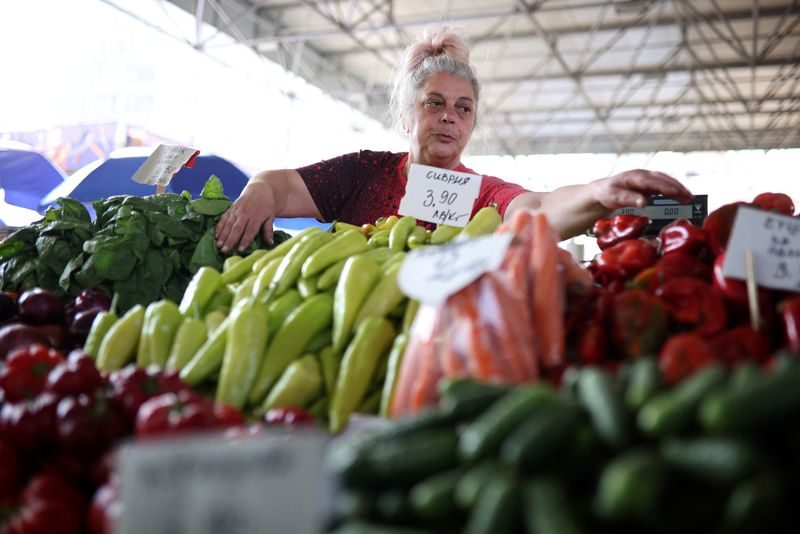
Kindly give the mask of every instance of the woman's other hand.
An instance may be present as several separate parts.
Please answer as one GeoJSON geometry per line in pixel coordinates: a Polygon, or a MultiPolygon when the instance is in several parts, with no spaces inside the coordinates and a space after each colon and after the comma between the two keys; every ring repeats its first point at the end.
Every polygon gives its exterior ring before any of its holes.
{"type": "Polygon", "coordinates": [[[625,207],[643,207],[647,205],[648,198],[653,195],[663,195],[681,202],[691,202],[693,195],[679,181],[664,173],[639,169],[625,171],[607,178],[595,180],[589,184],[595,201],[601,206],[609,210],[625,207]]]}

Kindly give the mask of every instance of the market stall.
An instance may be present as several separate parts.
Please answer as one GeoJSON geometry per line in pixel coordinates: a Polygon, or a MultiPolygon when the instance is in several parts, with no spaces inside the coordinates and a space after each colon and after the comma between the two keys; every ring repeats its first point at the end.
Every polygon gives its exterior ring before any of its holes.
{"type": "Polygon", "coordinates": [[[42,220],[0,243],[0,354],[2,491],[21,508],[8,525],[57,525],[60,532],[159,530],[174,521],[197,532],[215,525],[245,525],[257,532],[270,517],[297,531],[620,532],[727,532],[792,532],[789,505],[798,493],[795,421],[800,414],[800,301],[797,266],[797,220],[792,198],[774,192],[715,210],[698,224],[682,217],[653,229],[651,217],[624,212],[597,222],[593,231],[602,253],[583,266],[560,247],[544,216],[521,210],[503,224],[495,207],[482,208],[463,228],[444,224],[427,231],[414,216],[390,214],[362,228],[335,222],[328,231],[311,226],[267,249],[262,243],[239,255],[206,254],[202,240],[231,202],[212,178],[194,200],[167,193],[98,203],[98,218],[92,222],[78,201],[65,199],[42,220]],[[225,483],[231,496],[266,489],[283,495],[270,507],[242,497],[218,506],[213,488],[225,483]],[[312,489],[305,513],[291,513],[285,504],[312,489]],[[741,274],[724,257],[759,258],[741,274]],[[126,261],[114,261],[114,235],[123,235],[126,261]],[[165,259],[180,279],[164,278],[154,254],[165,259]],[[178,502],[175,491],[189,484],[200,489],[178,502]],[[218,474],[198,476],[197,464],[214,466],[218,474]],[[180,501],[205,510],[176,513],[180,501]],[[127,220],[137,221],[141,237],[124,228],[127,220]],[[167,469],[175,478],[156,477],[167,469]]]}

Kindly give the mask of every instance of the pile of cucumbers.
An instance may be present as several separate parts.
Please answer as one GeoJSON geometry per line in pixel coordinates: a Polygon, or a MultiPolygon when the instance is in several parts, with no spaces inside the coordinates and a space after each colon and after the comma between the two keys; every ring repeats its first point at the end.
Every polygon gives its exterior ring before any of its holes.
{"type": "Polygon", "coordinates": [[[710,364],[676,386],[665,386],[654,358],[640,358],[614,372],[595,366],[567,369],[559,389],[545,383],[511,387],[464,380],[441,381],[439,405],[412,417],[401,419],[375,432],[340,437],[330,449],[326,462],[340,484],[331,529],[338,534],[431,532],[568,534],[577,533],[702,533],[797,532],[791,506],[800,498],[800,360],[797,355],[781,355],[770,371],[748,362],[732,370],[710,364]]]}

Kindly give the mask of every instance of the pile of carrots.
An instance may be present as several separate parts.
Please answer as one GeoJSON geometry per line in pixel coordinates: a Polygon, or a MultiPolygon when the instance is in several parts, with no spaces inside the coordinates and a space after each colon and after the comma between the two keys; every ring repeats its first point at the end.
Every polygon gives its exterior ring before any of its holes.
{"type": "Polygon", "coordinates": [[[565,360],[565,333],[564,316],[568,298],[587,294],[593,286],[591,274],[577,263],[568,252],[558,246],[558,236],[544,215],[527,210],[519,210],[498,229],[498,233],[513,232],[514,238],[499,269],[484,274],[437,306],[423,305],[418,312],[396,383],[390,411],[392,417],[416,412],[438,401],[437,385],[440,379],[470,377],[488,382],[513,384],[536,381],[549,370],[561,367],[565,360]]]}

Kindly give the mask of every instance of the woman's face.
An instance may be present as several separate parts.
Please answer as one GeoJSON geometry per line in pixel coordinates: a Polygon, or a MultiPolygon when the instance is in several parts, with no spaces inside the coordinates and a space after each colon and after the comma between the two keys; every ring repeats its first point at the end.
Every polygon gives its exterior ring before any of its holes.
{"type": "Polygon", "coordinates": [[[445,168],[454,168],[459,164],[462,153],[471,136],[474,127],[476,104],[474,91],[470,81],[460,76],[441,72],[431,75],[417,93],[415,104],[405,124],[410,138],[410,162],[445,168]]]}

